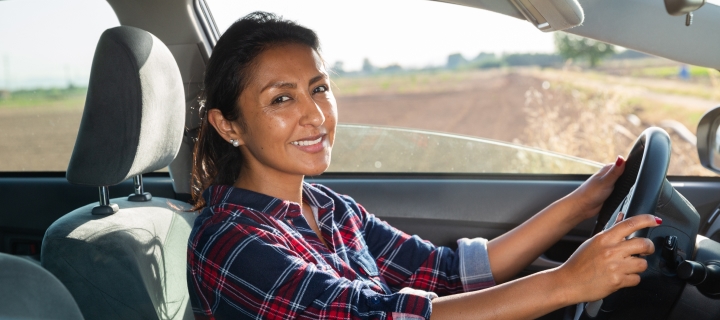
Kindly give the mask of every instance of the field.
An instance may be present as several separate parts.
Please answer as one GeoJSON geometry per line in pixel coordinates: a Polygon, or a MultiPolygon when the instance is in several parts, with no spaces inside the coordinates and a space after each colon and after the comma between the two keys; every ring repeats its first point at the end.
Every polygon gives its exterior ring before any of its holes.
{"type": "MultiPolygon", "coordinates": [[[[713,174],[700,166],[692,139],[698,119],[708,109],[716,106],[720,98],[717,72],[695,67],[690,69],[691,80],[676,79],[678,65],[662,59],[645,59],[633,61],[610,61],[594,71],[571,66],[555,69],[521,68],[451,71],[422,71],[333,78],[341,123],[371,124],[431,130],[487,138],[530,146],[601,162],[611,162],[617,154],[625,155],[637,135],[648,126],[662,126],[671,133],[673,146],[670,175],[708,175],[713,174]]],[[[0,171],[64,171],[70,156],[81,117],[84,98],[82,89],[44,90],[32,92],[13,92],[0,101],[0,171]]]]}
{"type": "Polygon", "coordinates": [[[626,155],[638,134],[651,125],[665,128],[671,134],[673,151],[669,175],[715,175],[700,166],[693,139],[698,120],[706,110],[718,105],[720,98],[720,87],[716,85],[717,72],[706,70],[688,81],[678,79],[666,70],[679,69],[677,64],[659,59],[627,63],[611,63],[597,70],[585,70],[571,66],[561,69],[520,68],[483,71],[445,72],[422,74],[386,75],[357,78],[340,78],[335,80],[340,120],[344,122],[373,124],[424,129],[482,137],[520,144],[606,163],[614,160],[616,155],[626,155]],[[637,76],[661,68],[667,71],[661,76],[655,75],[637,76]]]}

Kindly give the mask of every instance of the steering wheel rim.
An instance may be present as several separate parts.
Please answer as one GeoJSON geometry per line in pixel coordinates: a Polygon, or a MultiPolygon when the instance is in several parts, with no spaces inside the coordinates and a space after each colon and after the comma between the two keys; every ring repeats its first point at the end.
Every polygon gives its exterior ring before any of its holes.
{"type": "Polygon", "coordinates": [[[611,194],[604,203],[599,213],[597,221],[591,236],[595,235],[610,226],[609,221],[613,218],[624,201],[629,201],[623,207],[627,208],[625,218],[641,214],[654,212],[664,183],[666,179],[666,175],[670,160],[671,148],[670,137],[664,130],[656,127],[652,127],[643,131],[636,141],[627,158],[624,172],[618,179],[611,194]]]}
{"type": "MultiPolygon", "coordinates": [[[[656,127],[652,127],[643,131],[636,141],[627,158],[625,170],[616,182],[613,191],[601,208],[592,236],[612,226],[610,221],[614,221],[616,216],[621,210],[625,212],[625,218],[647,213],[651,214],[655,213],[659,198],[666,182],[666,175],[669,164],[671,151],[670,138],[666,131],[656,127]]],[[[615,305],[623,302],[621,298],[622,289],[605,298],[605,303],[615,305]]],[[[576,318],[582,318],[584,303],[580,303],[577,307],[576,318]]],[[[648,229],[642,229],[629,237],[634,237],[638,236],[643,237],[647,235],[648,229]]],[[[609,306],[610,311],[616,306],[609,306]]],[[[608,310],[607,306],[603,309],[608,310]]]]}

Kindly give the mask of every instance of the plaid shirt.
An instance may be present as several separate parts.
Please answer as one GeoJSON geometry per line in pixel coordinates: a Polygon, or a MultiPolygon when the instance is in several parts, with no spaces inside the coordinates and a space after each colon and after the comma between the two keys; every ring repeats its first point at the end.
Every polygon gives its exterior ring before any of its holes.
{"type": "Polygon", "coordinates": [[[443,295],[486,288],[494,285],[484,239],[460,239],[457,252],[445,247],[437,247],[415,236],[410,236],[394,228],[370,214],[350,197],[338,194],[323,185],[303,185],[303,201],[317,209],[317,219],[326,247],[307,223],[298,204],[242,189],[218,185],[208,188],[203,195],[208,204],[196,220],[188,244],[188,283],[193,311],[197,319],[265,318],[270,319],[304,318],[315,319],[339,318],[384,319],[426,319],[430,317],[432,292],[443,295]]]}

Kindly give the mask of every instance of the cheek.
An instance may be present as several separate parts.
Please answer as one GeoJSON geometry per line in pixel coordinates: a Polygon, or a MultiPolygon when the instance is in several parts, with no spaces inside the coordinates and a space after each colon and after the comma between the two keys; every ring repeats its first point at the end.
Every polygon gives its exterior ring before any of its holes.
{"type": "Polygon", "coordinates": [[[294,126],[290,112],[284,111],[277,111],[273,112],[258,112],[251,117],[248,117],[248,133],[251,139],[246,143],[250,146],[252,144],[255,150],[263,150],[281,148],[292,133],[294,126]]]}
{"type": "Polygon", "coordinates": [[[328,105],[324,109],[324,113],[326,121],[325,122],[326,129],[328,130],[328,139],[329,145],[331,148],[334,144],[334,141],[338,116],[337,109],[334,97],[330,97],[328,105]]]}
{"type": "Polygon", "coordinates": [[[323,108],[324,110],[325,115],[326,119],[326,122],[331,123],[334,125],[337,121],[338,116],[337,109],[337,105],[334,96],[330,96],[327,101],[326,103],[327,105],[323,108]]]}
{"type": "Polygon", "coordinates": [[[267,120],[263,123],[265,124],[264,133],[267,137],[272,137],[276,140],[283,140],[289,136],[292,131],[294,127],[293,121],[286,116],[284,117],[277,114],[267,115],[267,120]]]}

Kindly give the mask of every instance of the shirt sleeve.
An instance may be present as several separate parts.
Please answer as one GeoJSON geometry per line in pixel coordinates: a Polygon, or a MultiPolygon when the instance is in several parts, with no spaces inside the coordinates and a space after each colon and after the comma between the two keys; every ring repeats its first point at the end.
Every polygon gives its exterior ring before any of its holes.
{"type": "Polygon", "coordinates": [[[190,253],[196,262],[189,271],[190,289],[200,293],[193,304],[196,315],[213,315],[215,319],[236,319],[243,316],[255,318],[272,319],[304,318],[313,319],[339,318],[358,319],[428,319],[431,312],[430,297],[406,293],[378,294],[361,281],[353,281],[339,276],[330,268],[307,262],[302,256],[310,253],[292,250],[281,237],[263,229],[236,224],[235,229],[201,236],[213,240],[213,246],[195,247],[190,253]]]}
{"type": "Polygon", "coordinates": [[[472,291],[490,287],[495,285],[490,266],[487,250],[487,240],[482,238],[469,239],[465,238],[458,240],[458,250],[453,250],[446,247],[437,247],[415,235],[411,236],[393,227],[369,213],[360,205],[348,198],[359,213],[363,222],[363,232],[367,247],[375,258],[380,272],[395,293],[405,287],[410,287],[443,295],[472,291]]]}

